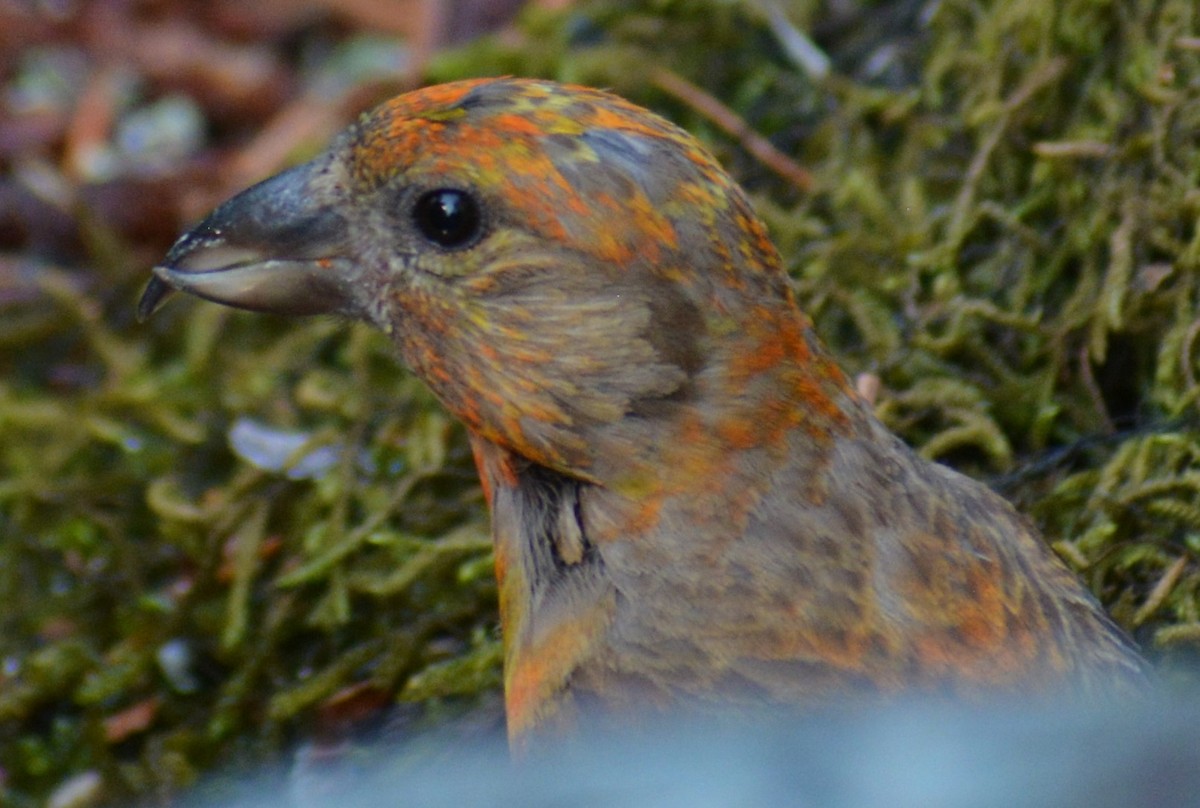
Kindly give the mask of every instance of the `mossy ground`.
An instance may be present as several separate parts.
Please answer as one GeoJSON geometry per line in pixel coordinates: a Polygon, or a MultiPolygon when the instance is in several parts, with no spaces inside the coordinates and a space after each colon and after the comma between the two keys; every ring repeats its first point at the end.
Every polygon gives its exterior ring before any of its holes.
{"type": "MultiPolygon", "coordinates": [[[[514,33],[441,54],[426,69],[428,81],[511,72],[610,87],[695,131],[751,192],[794,276],[803,305],[849,371],[878,379],[880,416],[921,452],[995,484],[1037,522],[1048,538],[1171,678],[1188,680],[1200,641],[1200,226],[1200,12],[1192,0],[1022,0],[907,2],[792,3],[788,15],[832,57],[832,73],[813,79],[789,59],[760,6],[716,0],[628,1],[527,9],[514,33]],[[808,188],[770,169],[666,75],[703,89],[812,176],[808,188]]],[[[396,363],[381,335],[331,320],[282,321],[189,301],[174,303],[147,325],[133,323],[133,307],[154,255],[77,205],[82,243],[63,254],[5,253],[0,334],[0,803],[31,806],[73,772],[98,771],[109,799],[165,798],[212,765],[246,751],[262,760],[298,737],[398,699],[423,706],[430,722],[497,693],[500,661],[485,512],[462,431],[396,363]],[[304,450],[334,446],[338,460],[316,479],[257,468],[230,449],[230,429],[248,420],[309,436],[304,450]]]]}

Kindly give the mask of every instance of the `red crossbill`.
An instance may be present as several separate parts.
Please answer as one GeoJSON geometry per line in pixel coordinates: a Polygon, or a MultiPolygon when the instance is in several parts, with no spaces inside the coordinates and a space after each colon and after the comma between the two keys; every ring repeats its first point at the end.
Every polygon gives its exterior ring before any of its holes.
{"type": "Polygon", "coordinates": [[[691,136],[649,112],[605,92],[542,81],[502,79],[459,82],[402,95],[363,116],[322,155],[236,195],[176,243],[152,280],[139,309],[147,316],[171,288],[246,309],[299,314],[338,313],[365,320],[390,334],[403,360],[467,426],[491,513],[505,650],[505,687],[510,736],[521,738],[534,726],[563,726],[586,706],[608,713],[670,706],[811,705],[857,693],[925,692],[969,694],[1062,688],[1088,693],[1141,687],[1148,673],[1132,644],[1023,518],[985,486],[917,456],[878,422],[797,309],[776,249],[743,192],[691,136]]]}

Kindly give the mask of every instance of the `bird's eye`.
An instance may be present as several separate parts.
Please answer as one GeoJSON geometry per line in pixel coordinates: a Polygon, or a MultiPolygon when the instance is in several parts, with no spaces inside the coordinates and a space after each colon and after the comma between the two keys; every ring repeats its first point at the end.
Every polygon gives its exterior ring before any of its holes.
{"type": "Polygon", "coordinates": [[[413,219],[420,233],[428,240],[446,249],[460,248],[471,244],[481,232],[482,218],[478,202],[469,193],[456,189],[437,189],[422,194],[417,200],[413,209],[413,219]]]}

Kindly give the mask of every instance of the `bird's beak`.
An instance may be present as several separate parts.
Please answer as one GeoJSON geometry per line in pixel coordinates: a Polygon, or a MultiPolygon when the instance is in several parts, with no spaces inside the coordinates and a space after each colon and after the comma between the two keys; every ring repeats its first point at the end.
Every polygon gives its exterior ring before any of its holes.
{"type": "Polygon", "coordinates": [[[347,258],[346,223],[336,204],[337,196],[328,170],[328,158],[320,158],[261,182],[223,203],[196,227],[179,238],[155,272],[138,305],[138,319],[146,320],[173,290],[184,291],[214,302],[256,311],[289,314],[349,313],[352,305],[352,285],[357,267],[347,258]]]}

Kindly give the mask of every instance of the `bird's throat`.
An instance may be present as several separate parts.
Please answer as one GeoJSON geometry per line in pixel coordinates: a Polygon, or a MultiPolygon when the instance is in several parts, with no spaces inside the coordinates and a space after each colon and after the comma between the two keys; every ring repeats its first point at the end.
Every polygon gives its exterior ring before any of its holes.
{"type": "Polygon", "coordinates": [[[472,446],[491,515],[502,627],[504,633],[506,706],[509,735],[518,749],[534,725],[543,730],[572,725],[574,717],[567,687],[574,670],[593,656],[606,631],[615,609],[615,594],[605,579],[602,561],[581,520],[578,496],[584,483],[536,465],[472,433],[472,446]]]}

